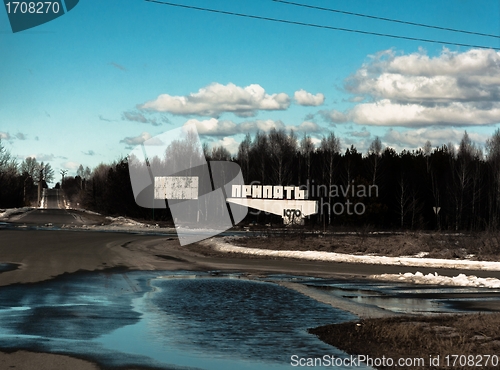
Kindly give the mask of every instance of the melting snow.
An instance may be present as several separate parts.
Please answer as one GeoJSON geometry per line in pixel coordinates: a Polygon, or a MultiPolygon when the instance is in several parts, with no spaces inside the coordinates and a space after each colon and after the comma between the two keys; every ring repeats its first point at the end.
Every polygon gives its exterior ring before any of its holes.
{"type": "Polygon", "coordinates": [[[6,220],[12,216],[13,215],[17,215],[25,213],[30,211],[34,209],[31,207],[24,207],[22,208],[16,208],[4,209],[0,210],[0,219],[4,219],[6,220]]]}
{"type": "Polygon", "coordinates": [[[236,246],[216,240],[211,240],[216,251],[232,253],[239,253],[253,255],[276,257],[284,257],[309,260],[354,263],[409,266],[418,267],[441,268],[449,268],[475,270],[479,270],[500,271],[500,262],[464,260],[439,259],[431,258],[405,257],[370,256],[346,254],[331,252],[309,251],[297,251],[275,250],[241,247],[236,246]]]}
{"type": "Polygon", "coordinates": [[[390,274],[372,275],[368,277],[370,278],[391,281],[398,281],[419,284],[425,284],[446,285],[453,286],[476,287],[496,288],[500,288],[500,280],[495,278],[481,278],[471,275],[460,274],[453,277],[441,276],[436,273],[425,275],[419,271],[414,274],[410,273],[398,274],[390,274]]]}

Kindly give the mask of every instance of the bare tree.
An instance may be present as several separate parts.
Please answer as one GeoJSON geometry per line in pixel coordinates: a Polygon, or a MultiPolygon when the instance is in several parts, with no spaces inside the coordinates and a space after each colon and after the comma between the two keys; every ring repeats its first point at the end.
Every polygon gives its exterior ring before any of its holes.
{"type": "MultiPolygon", "coordinates": [[[[336,165],[335,160],[337,155],[338,156],[340,152],[340,141],[333,132],[331,132],[327,137],[323,137],[320,144],[320,151],[322,152],[324,159],[324,178],[326,178],[328,182],[328,203],[331,204],[330,190],[333,184],[333,176],[336,169],[336,165]]],[[[331,215],[329,212],[329,224],[331,224],[331,215]]]]}
{"type": "Polygon", "coordinates": [[[0,206],[9,205],[15,206],[16,204],[15,196],[18,184],[17,180],[18,172],[18,168],[17,161],[12,157],[10,153],[3,145],[0,140],[0,206]]]}
{"type": "Polygon", "coordinates": [[[250,134],[246,133],[244,140],[239,144],[238,150],[237,159],[241,167],[243,172],[243,176],[245,180],[248,180],[250,175],[250,152],[252,143],[250,134]]]}
{"type": "Polygon", "coordinates": [[[471,165],[475,151],[475,147],[466,131],[465,131],[460,143],[457,155],[456,176],[456,202],[455,206],[456,210],[455,225],[455,229],[457,230],[462,227],[464,211],[464,199],[467,191],[472,181],[472,170],[471,165]]]}
{"type": "Polygon", "coordinates": [[[37,169],[39,165],[35,157],[27,157],[20,165],[20,172],[28,176],[34,180],[36,176],[37,169]]]}
{"type": "Polygon", "coordinates": [[[87,166],[86,165],[84,172],[84,178],[85,180],[89,180],[91,176],[91,171],[89,167],[87,166]]]}
{"type": "Polygon", "coordinates": [[[473,154],[473,157],[471,173],[472,182],[471,197],[471,229],[474,230],[479,226],[481,218],[479,215],[481,208],[481,200],[482,190],[484,185],[482,181],[482,168],[481,163],[483,160],[483,153],[481,148],[476,147],[473,154]]]}
{"type": "Polygon", "coordinates": [[[497,129],[494,133],[491,138],[487,139],[486,144],[487,156],[487,160],[491,169],[492,173],[492,178],[493,182],[492,186],[492,190],[490,193],[490,223],[493,222],[493,224],[496,228],[498,225],[500,198],[500,129],[497,129]]]}
{"type": "Polygon", "coordinates": [[[231,155],[230,153],[224,146],[220,145],[220,146],[212,148],[212,152],[211,157],[212,160],[221,161],[227,161],[231,160],[231,155]]]}
{"type": "Polygon", "coordinates": [[[408,180],[406,175],[402,172],[398,181],[398,191],[397,195],[398,207],[398,212],[400,219],[400,227],[403,228],[404,226],[404,221],[406,216],[411,209],[411,204],[412,200],[409,180],[408,180]]]}
{"type": "Polygon", "coordinates": [[[423,152],[426,159],[426,165],[427,173],[431,172],[430,171],[430,158],[432,150],[432,146],[430,141],[428,139],[424,145],[423,152]]]}
{"type": "Polygon", "coordinates": [[[13,174],[13,175],[17,174],[17,161],[12,157],[10,153],[5,147],[2,143],[0,138],[0,173],[5,174],[3,175],[9,174],[13,174]]]}
{"type": "MultiPolygon", "coordinates": [[[[311,175],[311,156],[314,151],[314,145],[310,136],[304,134],[304,136],[300,143],[300,152],[305,161],[306,166],[307,170],[307,179],[310,183],[311,175]]],[[[299,185],[300,183],[300,178],[299,180],[299,185]]]]}
{"type": "Polygon", "coordinates": [[[79,177],[79,181],[80,189],[83,189],[84,172],[84,168],[82,164],[81,163],[77,171],[77,176],[79,177]]]}
{"type": "Polygon", "coordinates": [[[269,159],[269,154],[270,150],[268,137],[264,132],[257,131],[251,146],[250,153],[250,159],[255,167],[253,168],[256,174],[255,178],[263,183],[266,183],[268,175],[267,174],[267,168],[266,164],[269,159]]]}
{"type": "Polygon", "coordinates": [[[371,144],[368,150],[368,155],[370,159],[371,168],[372,174],[372,184],[376,186],[377,173],[377,169],[378,171],[380,157],[382,150],[382,144],[380,139],[377,135],[371,144]]]}
{"type": "Polygon", "coordinates": [[[290,182],[292,178],[293,160],[297,147],[297,139],[292,130],[288,136],[284,130],[272,129],[269,134],[269,152],[271,167],[271,176],[274,184],[285,185],[290,182]]]}

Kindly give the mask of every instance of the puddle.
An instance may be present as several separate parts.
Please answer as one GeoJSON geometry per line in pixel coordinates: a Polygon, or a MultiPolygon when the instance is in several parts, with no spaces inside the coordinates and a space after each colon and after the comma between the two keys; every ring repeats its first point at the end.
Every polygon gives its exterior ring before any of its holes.
{"type": "Polygon", "coordinates": [[[20,265],[21,264],[7,263],[0,263],[0,273],[16,270],[20,265]]]}
{"type": "Polygon", "coordinates": [[[0,289],[0,347],[33,349],[39,351],[78,355],[92,359],[105,366],[158,366],[165,369],[182,367],[205,369],[289,369],[292,354],[304,357],[330,355],[347,356],[335,348],[327,345],[306,332],[308,328],[330,323],[356,319],[353,315],[334,308],[272,283],[241,279],[238,274],[216,277],[209,273],[197,274],[190,272],[151,272],[111,273],[96,272],[68,276],[36,284],[9,286],[0,289]]]}
{"type": "Polygon", "coordinates": [[[419,286],[403,283],[384,283],[360,280],[328,280],[314,279],[310,281],[302,280],[304,284],[332,295],[348,299],[363,305],[372,305],[399,313],[412,314],[447,313],[482,312],[486,311],[493,312],[500,312],[500,289],[465,287],[446,287],[433,285],[419,286]]]}

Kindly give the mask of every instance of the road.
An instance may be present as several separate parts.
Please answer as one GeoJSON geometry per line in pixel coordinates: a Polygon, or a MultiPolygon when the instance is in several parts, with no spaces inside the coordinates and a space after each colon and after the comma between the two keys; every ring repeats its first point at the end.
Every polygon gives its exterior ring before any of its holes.
{"type": "Polygon", "coordinates": [[[42,208],[49,209],[65,209],[64,205],[63,192],[58,189],[44,189],[43,194],[42,204],[42,208]]]}
{"type": "Polygon", "coordinates": [[[42,201],[42,207],[33,211],[29,212],[11,222],[27,224],[37,224],[42,225],[51,224],[56,226],[72,224],[81,224],[83,223],[76,213],[65,209],[64,204],[64,200],[62,190],[56,189],[44,189],[42,201]]]}

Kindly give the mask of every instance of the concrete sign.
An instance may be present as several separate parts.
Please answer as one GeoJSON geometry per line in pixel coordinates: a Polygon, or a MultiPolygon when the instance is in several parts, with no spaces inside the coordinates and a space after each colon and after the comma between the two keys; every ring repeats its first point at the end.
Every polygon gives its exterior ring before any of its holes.
{"type": "Polygon", "coordinates": [[[211,161],[209,166],[203,154],[202,146],[194,124],[190,124],[164,133],[146,140],[131,151],[128,158],[130,179],[136,203],[144,208],[169,208],[173,217],[180,244],[187,245],[217,235],[242,221],[247,214],[247,208],[240,205],[226,203],[227,194],[231,194],[232,185],[244,185],[240,167],[236,163],[225,161],[211,161]]]}

